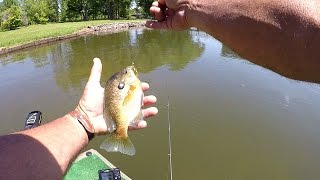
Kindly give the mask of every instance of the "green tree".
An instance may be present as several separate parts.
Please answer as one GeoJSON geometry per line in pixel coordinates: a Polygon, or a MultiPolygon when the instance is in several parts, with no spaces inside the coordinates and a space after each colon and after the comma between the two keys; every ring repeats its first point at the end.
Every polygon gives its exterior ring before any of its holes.
{"type": "Polygon", "coordinates": [[[12,30],[16,29],[21,26],[22,26],[22,12],[21,8],[15,5],[10,5],[12,6],[8,8],[3,12],[1,14],[1,29],[4,30],[12,30]]]}
{"type": "Polygon", "coordinates": [[[69,0],[67,3],[67,15],[69,19],[74,20],[78,19],[79,15],[84,21],[88,20],[88,16],[89,6],[90,0],[69,0]]]}
{"type": "Polygon", "coordinates": [[[104,5],[105,1],[103,0],[91,0],[90,2],[89,15],[93,18],[91,19],[96,19],[100,16],[104,14],[103,11],[104,13],[104,5]]]}
{"type": "Polygon", "coordinates": [[[50,10],[47,15],[50,22],[59,22],[60,18],[59,15],[61,10],[59,6],[61,5],[61,1],[63,0],[47,0],[48,4],[48,6],[50,10]]]}
{"type": "Polygon", "coordinates": [[[83,20],[95,19],[100,18],[104,16],[109,19],[112,19],[127,18],[129,14],[129,10],[132,0],[60,0],[61,2],[59,3],[61,8],[59,11],[62,15],[63,18],[64,16],[64,20],[68,19],[71,20],[79,20],[80,18],[83,20]]]}
{"type": "Polygon", "coordinates": [[[105,7],[105,11],[107,15],[107,18],[110,19],[114,19],[116,18],[115,11],[115,6],[116,8],[115,1],[113,0],[106,0],[105,7]]]}
{"type": "MultiPolygon", "coordinates": [[[[4,12],[5,10],[5,6],[4,8],[3,2],[0,2],[0,12],[4,12]]],[[[3,20],[2,19],[2,13],[0,13],[0,28],[3,20]]]]}
{"type": "Polygon", "coordinates": [[[53,15],[55,10],[50,8],[48,0],[24,0],[24,9],[27,15],[28,21],[32,24],[44,24],[48,22],[49,21],[49,17],[52,13],[53,15]]]}
{"type": "Polygon", "coordinates": [[[6,17],[4,12],[9,8],[14,5],[15,6],[19,6],[19,1],[17,0],[2,0],[2,1],[0,0],[0,27],[1,25],[6,17]]]}
{"type": "Polygon", "coordinates": [[[128,18],[129,14],[129,12],[130,6],[132,1],[130,0],[120,0],[119,15],[119,17],[126,18],[128,18]]]}
{"type": "Polygon", "coordinates": [[[108,19],[112,19],[127,18],[129,14],[129,10],[132,0],[106,0],[105,3],[105,14],[106,14],[108,19]]]}
{"type": "Polygon", "coordinates": [[[67,4],[68,0],[60,0],[59,7],[59,21],[64,22],[67,20],[67,4]]]}
{"type": "Polygon", "coordinates": [[[143,14],[145,18],[146,18],[150,17],[150,13],[149,10],[154,0],[137,0],[138,7],[139,5],[143,10],[143,14]]]}
{"type": "Polygon", "coordinates": [[[105,10],[105,0],[68,0],[66,4],[67,4],[66,13],[68,19],[72,20],[76,20],[80,18],[85,21],[91,19],[96,19],[100,16],[104,14],[105,10]]]}
{"type": "Polygon", "coordinates": [[[19,6],[19,0],[3,0],[2,4],[5,10],[6,9],[7,9],[11,7],[12,6],[19,6]]]}

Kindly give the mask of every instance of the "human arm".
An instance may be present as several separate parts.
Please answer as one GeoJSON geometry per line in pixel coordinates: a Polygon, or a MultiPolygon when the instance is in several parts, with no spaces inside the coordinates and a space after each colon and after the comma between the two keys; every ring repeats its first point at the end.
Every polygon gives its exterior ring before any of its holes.
{"type": "MultiPolygon", "coordinates": [[[[15,133],[0,137],[0,179],[61,179],[64,173],[66,172],[69,165],[83,148],[87,145],[89,141],[85,130],[77,119],[68,114],[64,116],[36,128],[15,133]]],[[[94,126],[95,134],[103,133],[107,131],[107,127],[102,115],[103,109],[103,98],[104,90],[100,85],[100,79],[102,67],[101,63],[99,59],[95,59],[91,74],[83,94],[75,111],[81,114],[90,120],[94,126]]],[[[143,110],[144,117],[149,117],[157,114],[157,109],[154,107],[143,110]]],[[[153,105],[156,101],[155,96],[146,96],[143,101],[145,105],[153,105]]],[[[147,125],[145,121],[142,121],[137,128],[143,128],[147,125]]],[[[143,89],[146,90],[149,88],[148,84],[143,83],[143,89]]]]}
{"type": "Polygon", "coordinates": [[[320,52],[318,49],[320,46],[320,4],[318,0],[310,0],[306,1],[298,0],[285,0],[281,1],[273,0],[202,0],[198,1],[194,0],[160,0],[154,3],[150,10],[159,22],[151,21],[147,22],[147,27],[179,30],[192,27],[196,27],[204,31],[218,39],[241,56],[256,64],[263,66],[287,77],[294,79],[316,82],[320,83],[320,52]],[[159,8],[159,4],[165,4],[169,9],[165,11],[159,8]]]}

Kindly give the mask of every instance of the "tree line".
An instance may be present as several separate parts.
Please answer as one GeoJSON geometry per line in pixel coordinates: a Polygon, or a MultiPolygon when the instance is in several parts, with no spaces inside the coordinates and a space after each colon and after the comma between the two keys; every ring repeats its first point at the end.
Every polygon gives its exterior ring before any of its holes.
{"type": "Polygon", "coordinates": [[[23,26],[34,24],[45,24],[49,22],[85,21],[100,19],[122,19],[141,18],[145,18],[149,17],[149,8],[154,0],[3,0],[0,3],[0,24],[1,30],[13,30],[23,26]]]}

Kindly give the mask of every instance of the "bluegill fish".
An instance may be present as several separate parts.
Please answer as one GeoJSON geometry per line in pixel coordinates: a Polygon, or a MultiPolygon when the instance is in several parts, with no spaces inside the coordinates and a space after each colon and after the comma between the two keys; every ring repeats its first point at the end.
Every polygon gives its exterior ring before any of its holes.
{"type": "Polygon", "coordinates": [[[139,122],[143,119],[142,109],[141,109],[143,102],[143,96],[144,96],[140,80],[137,76],[137,71],[133,65],[124,69],[110,77],[106,83],[105,87],[104,102],[104,119],[106,120],[109,132],[111,132],[107,137],[107,139],[101,144],[100,148],[105,150],[109,152],[120,152],[129,155],[135,155],[135,149],[131,141],[128,136],[128,126],[137,126],[139,122]]]}

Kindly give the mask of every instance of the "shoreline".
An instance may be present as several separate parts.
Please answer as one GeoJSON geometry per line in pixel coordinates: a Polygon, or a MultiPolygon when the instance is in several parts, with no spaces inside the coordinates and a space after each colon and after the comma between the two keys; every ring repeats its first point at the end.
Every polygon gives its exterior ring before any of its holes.
{"type": "Polygon", "coordinates": [[[145,22],[127,22],[123,23],[115,23],[103,24],[95,26],[89,26],[71,34],[60,36],[51,37],[33,41],[31,42],[26,43],[5,48],[0,48],[0,55],[2,55],[10,53],[28,48],[37,46],[51,43],[74,38],[81,36],[90,34],[103,33],[114,33],[130,29],[131,28],[145,27],[145,22]]]}

